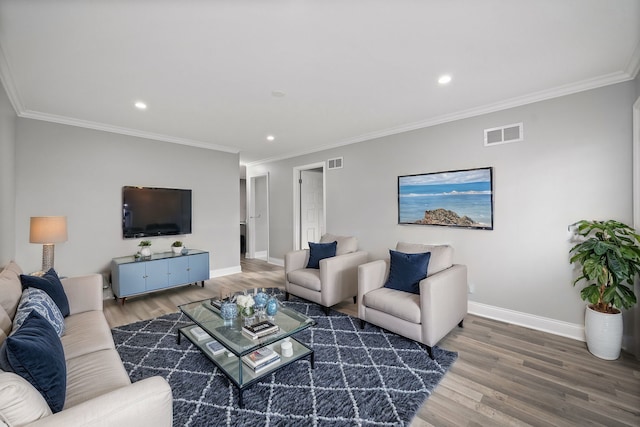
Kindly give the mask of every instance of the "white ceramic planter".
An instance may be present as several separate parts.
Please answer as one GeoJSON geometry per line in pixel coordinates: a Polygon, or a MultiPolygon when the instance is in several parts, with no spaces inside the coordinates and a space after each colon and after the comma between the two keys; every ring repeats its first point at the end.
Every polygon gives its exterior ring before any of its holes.
{"type": "Polygon", "coordinates": [[[141,248],[140,253],[142,257],[147,257],[152,255],[152,251],[151,251],[150,247],[146,246],[142,247],[141,248]]]}
{"type": "Polygon", "coordinates": [[[609,360],[615,360],[619,358],[622,343],[623,325],[622,313],[614,314],[608,314],[599,312],[592,309],[587,306],[585,313],[585,333],[588,350],[594,355],[602,359],[609,360]]]}
{"type": "Polygon", "coordinates": [[[176,247],[172,246],[172,250],[174,254],[181,254],[181,252],[183,248],[182,246],[180,247],[176,247]]]}

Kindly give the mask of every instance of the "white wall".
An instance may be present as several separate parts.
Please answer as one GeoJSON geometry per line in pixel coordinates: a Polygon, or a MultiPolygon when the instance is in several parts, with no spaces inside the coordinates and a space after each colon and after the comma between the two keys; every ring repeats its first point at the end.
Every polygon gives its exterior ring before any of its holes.
{"type": "Polygon", "coordinates": [[[5,265],[15,257],[15,232],[14,230],[15,218],[15,125],[17,118],[5,91],[2,85],[0,85],[0,204],[0,268],[5,265]]]}
{"type": "Polygon", "coordinates": [[[55,266],[59,273],[68,276],[107,271],[111,258],[135,254],[140,239],[123,239],[121,228],[121,190],[123,186],[132,185],[192,189],[193,222],[191,235],[152,238],[154,252],[168,251],[171,242],[179,238],[190,248],[210,251],[210,267],[214,275],[240,271],[239,250],[239,174],[238,155],[28,119],[17,119],[15,244],[17,261],[26,272],[40,269],[42,246],[29,243],[29,217],[45,215],[66,215],[68,219],[68,241],[55,246],[55,266]]]}
{"type": "Polygon", "coordinates": [[[246,174],[255,175],[268,172],[270,177],[270,253],[272,258],[282,258],[293,245],[292,214],[292,167],[344,156],[344,169],[327,171],[327,232],[339,234],[357,235],[362,249],[370,252],[370,258],[383,258],[398,241],[437,243],[449,243],[456,249],[455,262],[467,264],[472,292],[469,296],[470,301],[573,324],[583,324],[584,304],[579,297],[579,289],[571,287],[573,272],[569,260],[568,225],[580,219],[615,219],[628,223],[632,220],[631,106],[635,98],[633,81],[494,113],[285,160],[249,166],[246,174]],[[487,231],[428,226],[401,226],[397,224],[397,176],[401,175],[481,167],[493,166],[495,198],[494,230],[487,231]],[[488,147],[483,147],[483,129],[519,122],[524,122],[524,142],[488,147]]]}

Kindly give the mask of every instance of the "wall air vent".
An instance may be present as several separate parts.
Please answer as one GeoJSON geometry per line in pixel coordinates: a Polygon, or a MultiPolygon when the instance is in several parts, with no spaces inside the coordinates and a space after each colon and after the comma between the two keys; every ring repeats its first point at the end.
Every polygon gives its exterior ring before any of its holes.
{"type": "Polygon", "coordinates": [[[523,123],[516,123],[518,124],[513,124],[484,130],[484,145],[489,146],[498,145],[507,143],[523,141],[523,123]]]}
{"type": "Polygon", "coordinates": [[[330,159],[326,162],[328,162],[328,168],[329,170],[342,168],[343,166],[343,157],[339,157],[337,158],[330,159]]]}

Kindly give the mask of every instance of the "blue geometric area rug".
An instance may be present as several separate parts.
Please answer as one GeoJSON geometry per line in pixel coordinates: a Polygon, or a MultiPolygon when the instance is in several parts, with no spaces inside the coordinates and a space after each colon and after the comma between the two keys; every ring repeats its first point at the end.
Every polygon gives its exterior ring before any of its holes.
{"type": "Polygon", "coordinates": [[[177,344],[176,335],[178,329],[190,323],[184,315],[177,313],[112,329],[116,347],[133,382],[156,374],[167,379],[172,388],[174,403],[174,426],[198,427],[203,426],[407,426],[456,359],[457,353],[434,347],[435,361],[431,360],[423,347],[412,341],[369,324],[361,331],[358,319],[332,310],[328,317],[321,307],[292,296],[290,301],[282,303],[316,320],[317,324],[294,337],[315,350],[315,369],[311,369],[308,358],[300,360],[266,377],[244,391],[244,408],[239,408],[237,388],[205,356],[186,339],[177,344]]]}

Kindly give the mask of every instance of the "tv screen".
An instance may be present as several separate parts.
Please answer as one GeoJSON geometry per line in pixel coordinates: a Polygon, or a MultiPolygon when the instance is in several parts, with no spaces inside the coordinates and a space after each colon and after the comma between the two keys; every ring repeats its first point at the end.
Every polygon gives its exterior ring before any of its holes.
{"type": "Polygon", "coordinates": [[[188,234],[192,233],[192,197],[191,190],[162,188],[124,186],[122,192],[122,226],[124,238],[138,238],[150,236],[158,236],[188,234]]]}
{"type": "Polygon", "coordinates": [[[398,176],[398,224],[404,224],[431,225],[493,230],[493,169],[489,167],[475,169],[429,173],[402,176],[398,176]]]}

